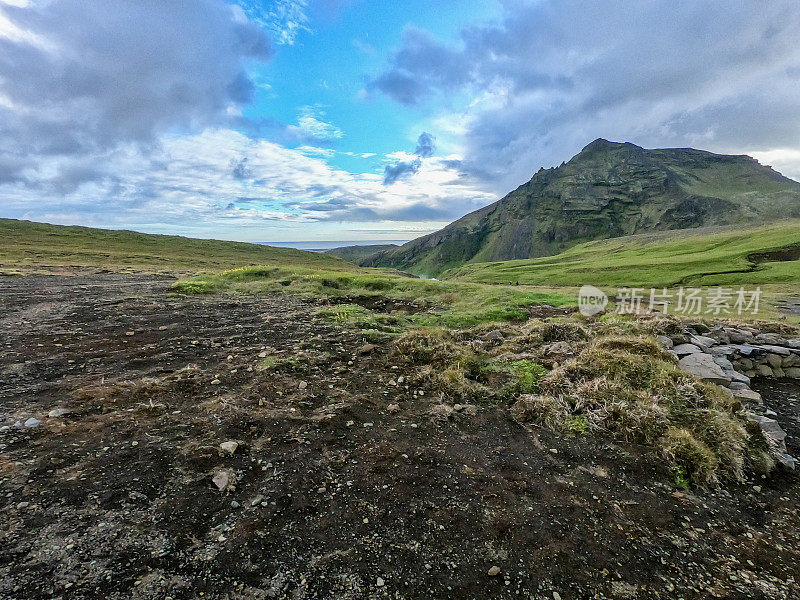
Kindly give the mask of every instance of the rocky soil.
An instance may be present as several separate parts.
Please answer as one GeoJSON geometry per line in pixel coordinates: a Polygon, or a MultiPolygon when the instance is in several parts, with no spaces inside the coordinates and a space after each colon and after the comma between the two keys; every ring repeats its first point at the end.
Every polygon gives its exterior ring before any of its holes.
{"type": "MultiPolygon", "coordinates": [[[[5,277],[0,286],[0,598],[230,598],[537,598],[800,598],[800,522],[797,474],[781,466],[771,477],[711,490],[679,491],[667,466],[648,448],[615,442],[600,435],[561,435],[516,423],[503,405],[451,406],[432,389],[406,384],[415,374],[392,354],[388,342],[372,342],[317,315],[318,303],[285,297],[172,297],[170,277],[79,272],[50,276],[5,277]]],[[[751,383],[787,434],[787,451],[796,455],[800,413],[798,385],[790,379],[763,380],[756,376],[751,383]]]]}

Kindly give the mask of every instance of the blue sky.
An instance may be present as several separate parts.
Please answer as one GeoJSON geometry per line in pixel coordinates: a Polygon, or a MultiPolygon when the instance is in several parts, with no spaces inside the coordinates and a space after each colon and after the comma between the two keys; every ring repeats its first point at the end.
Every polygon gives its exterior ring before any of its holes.
{"type": "Polygon", "coordinates": [[[80,3],[68,0],[0,0],[0,216],[63,223],[253,241],[409,239],[424,234],[495,200],[525,181],[540,167],[560,164],[596,137],[633,142],[647,147],[692,146],[720,152],[749,154],[793,177],[800,178],[800,14],[793,0],[762,3],[742,1],[657,1],[513,0],[482,1],[256,0],[110,0],[80,3]]]}

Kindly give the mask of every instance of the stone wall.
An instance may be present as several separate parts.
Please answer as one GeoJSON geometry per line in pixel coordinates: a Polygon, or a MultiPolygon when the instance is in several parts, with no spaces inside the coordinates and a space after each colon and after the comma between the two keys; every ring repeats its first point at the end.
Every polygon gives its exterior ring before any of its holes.
{"type": "Polygon", "coordinates": [[[750,389],[751,378],[756,377],[794,378],[800,381],[800,339],[788,339],[777,334],[762,332],[750,327],[730,327],[718,326],[702,333],[692,328],[686,328],[682,333],[671,336],[659,336],[660,343],[673,354],[682,370],[704,381],[718,385],[732,396],[739,399],[747,411],[747,418],[758,423],[771,446],[773,455],[782,465],[795,469],[796,459],[786,453],[785,433],[773,417],[775,413],[763,406],[760,394],[750,389]]]}

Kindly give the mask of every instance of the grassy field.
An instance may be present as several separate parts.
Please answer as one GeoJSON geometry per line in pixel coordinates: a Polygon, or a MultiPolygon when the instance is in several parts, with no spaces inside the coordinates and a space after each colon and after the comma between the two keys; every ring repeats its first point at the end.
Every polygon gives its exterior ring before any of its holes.
{"type": "Polygon", "coordinates": [[[171,271],[193,272],[204,271],[219,271],[249,265],[292,265],[333,270],[351,270],[356,267],[330,255],[246,243],[196,239],[174,236],[144,234],[130,231],[115,231],[74,226],[61,226],[0,218],[0,268],[12,275],[15,270],[49,266],[82,266],[114,269],[127,268],[150,272],[171,271]]]}
{"type": "Polygon", "coordinates": [[[800,260],[751,262],[747,257],[754,253],[764,253],[800,243],[800,221],[795,220],[751,229],[712,229],[666,232],[591,242],[582,244],[555,256],[524,260],[470,264],[446,272],[443,277],[485,283],[506,283],[513,281],[528,285],[547,286],[580,286],[586,284],[598,286],[665,287],[687,286],[792,285],[800,284],[800,260]]]}
{"type": "Polygon", "coordinates": [[[529,307],[544,304],[554,306],[575,305],[575,295],[557,290],[544,290],[521,287],[506,287],[455,281],[447,282],[414,278],[386,269],[358,269],[347,272],[299,267],[246,267],[211,275],[200,276],[175,283],[176,291],[190,294],[228,292],[249,294],[282,293],[318,298],[328,298],[336,304],[327,312],[331,318],[368,330],[396,332],[407,326],[424,326],[469,327],[488,322],[526,321],[529,317],[529,307]],[[376,312],[346,300],[355,299],[366,305],[370,297],[388,299],[399,303],[390,317],[375,317],[376,312]]]}

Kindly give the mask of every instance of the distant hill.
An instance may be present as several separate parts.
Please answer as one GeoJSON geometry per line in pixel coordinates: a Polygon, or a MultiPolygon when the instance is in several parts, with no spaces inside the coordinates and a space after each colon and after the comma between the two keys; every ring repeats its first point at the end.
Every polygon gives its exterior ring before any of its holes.
{"type": "Polygon", "coordinates": [[[349,262],[358,263],[380,252],[383,252],[399,248],[397,244],[382,244],[378,245],[357,245],[347,246],[326,250],[325,253],[341,258],[349,262]]]}
{"type": "Polygon", "coordinates": [[[175,236],[146,234],[130,231],[109,230],[74,226],[65,226],[10,219],[0,219],[0,267],[81,266],[116,268],[131,268],[147,271],[216,271],[250,265],[300,266],[331,269],[350,269],[354,267],[337,258],[320,253],[248,243],[198,239],[175,236]]]}
{"type": "Polygon", "coordinates": [[[734,224],[758,225],[779,219],[800,217],[800,184],[747,156],[720,155],[689,148],[647,150],[630,143],[618,143],[598,138],[568,162],[556,168],[542,169],[528,182],[495,203],[467,215],[439,231],[361,260],[363,266],[388,266],[424,275],[436,275],[447,269],[467,263],[531,258],[553,255],[586,241],[659,231],[734,224]]]}

